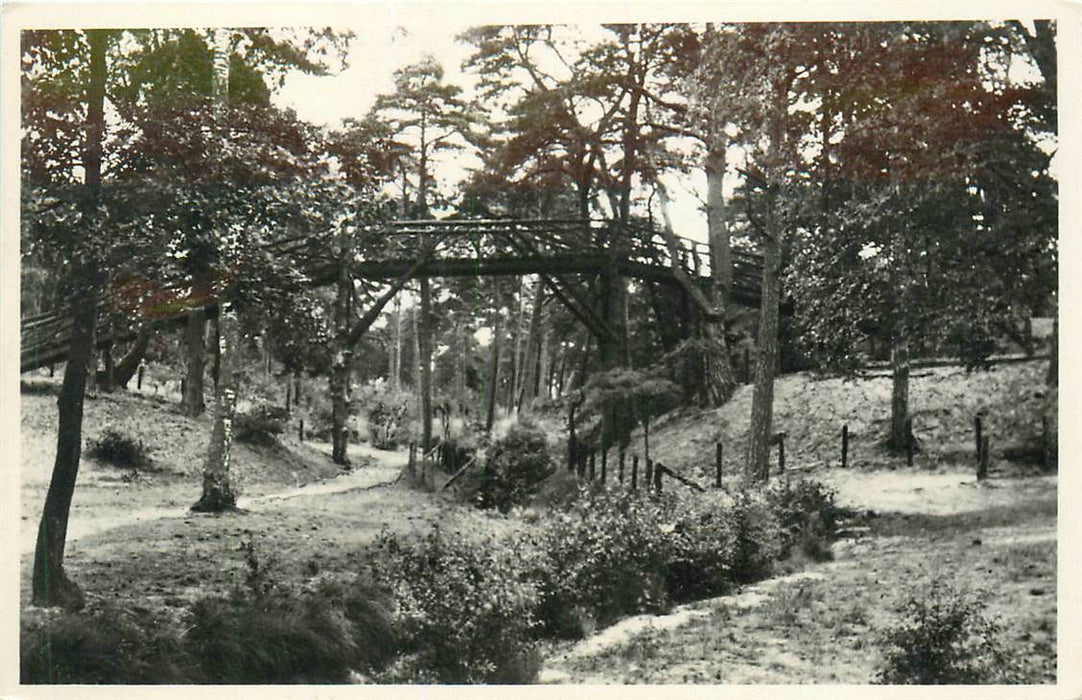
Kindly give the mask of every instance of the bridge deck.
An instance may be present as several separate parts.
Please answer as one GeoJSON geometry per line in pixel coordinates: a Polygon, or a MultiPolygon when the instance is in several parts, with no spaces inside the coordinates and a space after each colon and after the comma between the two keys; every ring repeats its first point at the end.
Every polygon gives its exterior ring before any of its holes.
{"type": "MultiPolygon", "coordinates": [[[[605,221],[549,220],[460,220],[402,221],[365,231],[369,241],[382,241],[373,257],[355,259],[350,270],[356,278],[378,281],[400,278],[413,265],[417,251],[427,242],[436,240],[436,253],[413,274],[417,277],[510,276],[541,274],[558,277],[592,275],[610,271],[632,278],[680,286],[674,267],[683,270],[683,276],[704,289],[710,280],[710,256],[707,244],[678,236],[675,266],[672,250],[662,234],[645,226],[629,227],[617,235],[612,223],[605,221]]],[[[63,360],[67,354],[71,325],[69,312],[58,310],[22,319],[20,365],[22,373],[63,360]]],[[[306,272],[313,287],[334,283],[336,262],[325,242],[299,236],[272,244],[274,254],[294,258],[306,272]]],[[[758,303],[761,257],[752,252],[734,251],[732,301],[748,305],[758,303]]],[[[191,290],[163,286],[153,290],[159,295],[173,295],[174,302],[152,316],[159,322],[178,321],[192,305],[184,300],[191,290]]],[[[130,329],[114,330],[104,328],[97,342],[100,347],[133,337],[130,329]]],[[[129,307],[109,293],[101,304],[102,311],[129,307]]],[[[213,299],[203,303],[210,309],[215,305],[213,299]]]]}

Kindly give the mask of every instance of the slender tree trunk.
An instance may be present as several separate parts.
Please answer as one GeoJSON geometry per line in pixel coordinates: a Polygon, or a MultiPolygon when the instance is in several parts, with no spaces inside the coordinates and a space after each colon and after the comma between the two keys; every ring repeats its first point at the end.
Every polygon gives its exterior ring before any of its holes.
{"type": "Polygon", "coordinates": [[[466,324],[459,320],[455,327],[456,342],[458,350],[454,365],[455,372],[454,381],[454,389],[455,399],[458,409],[462,410],[467,404],[466,381],[468,353],[469,348],[466,324]]]}
{"type": "Polygon", "coordinates": [[[540,278],[534,283],[533,296],[533,301],[526,340],[522,372],[522,379],[519,394],[519,407],[521,411],[523,404],[530,405],[538,394],[539,366],[541,342],[541,319],[543,300],[543,290],[540,278]]]}
{"type": "Polygon", "coordinates": [[[493,278],[493,297],[496,310],[496,318],[492,331],[489,366],[486,390],[486,433],[490,433],[494,424],[496,408],[497,387],[499,380],[500,350],[501,339],[503,330],[500,312],[500,278],[493,278]]]}
{"type": "MultiPolygon", "coordinates": [[[[63,566],[68,520],[81,457],[83,410],[88,364],[93,357],[98,295],[103,281],[97,264],[77,255],[70,292],[78,303],[72,304],[73,323],[68,357],[58,402],[57,450],[52,474],[38,530],[32,577],[32,600],[35,605],[80,608],[85,604],[85,598],[78,586],[68,578],[63,566]]],[[[83,156],[84,181],[88,196],[82,213],[84,222],[92,223],[101,187],[102,147],[105,127],[104,102],[107,71],[106,56],[108,37],[106,30],[92,30],[88,32],[90,54],[87,93],[87,129],[86,146],[83,156]]]]}
{"type": "Polygon", "coordinates": [[[352,352],[348,344],[349,329],[349,301],[352,283],[349,273],[348,262],[348,249],[345,244],[341,243],[338,250],[339,259],[334,323],[335,327],[333,358],[330,376],[330,386],[332,409],[332,462],[341,465],[348,465],[348,392],[350,363],[352,352]]]}
{"type": "Polygon", "coordinates": [[[418,303],[415,303],[411,311],[412,339],[413,363],[412,371],[413,375],[413,388],[415,391],[419,390],[421,383],[420,342],[418,303]]]}
{"type": "Polygon", "coordinates": [[[706,403],[711,406],[720,406],[729,400],[737,385],[732,366],[726,338],[727,324],[726,318],[730,303],[733,275],[733,264],[724,193],[724,177],[726,169],[726,155],[727,141],[719,137],[713,141],[706,155],[708,240],[711,260],[711,295],[713,304],[720,317],[716,321],[705,320],[700,326],[700,338],[706,343],[703,355],[703,386],[706,403]]]}
{"type": "Polygon", "coordinates": [[[401,390],[401,372],[402,338],[401,299],[399,294],[395,296],[394,321],[394,343],[391,364],[391,385],[395,394],[401,390]]]}
{"type": "MultiPolygon", "coordinates": [[[[894,230],[891,243],[892,269],[895,293],[894,318],[891,339],[892,394],[891,403],[891,429],[887,446],[896,453],[905,450],[908,441],[907,422],[909,415],[909,377],[910,371],[909,338],[910,271],[904,231],[899,224],[894,230]]],[[[900,176],[896,159],[892,157],[891,170],[892,188],[896,197],[900,191],[900,176]]]]}
{"type": "Polygon", "coordinates": [[[202,307],[187,312],[185,331],[185,338],[187,361],[187,369],[185,379],[185,389],[183,399],[183,407],[185,414],[191,417],[197,417],[205,411],[204,392],[203,382],[205,369],[205,348],[204,344],[207,321],[206,312],[202,307]]]}
{"type": "Polygon", "coordinates": [[[103,380],[99,383],[101,391],[111,393],[115,387],[115,365],[112,352],[112,345],[111,343],[102,348],[103,380]]]}
{"type": "MultiPolygon", "coordinates": [[[[236,358],[238,326],[231,290],[227,289],[219,296],[217,321],[218,337],[217,347],[219,368],[214,407],[214,420],[208,452],[203,468],[203,494],[191,510],[200,512],[218,512],[235,508],[236,498],[231,485],[231,470],[233,423],[237,394],[236,358]]],[[[214,91],[216,103],[215,120],[224,148],[225,132],[225,110],[230,60],[229,33],[217,28],[214,32],[214,91]]],[[[222,231],[222,245],[228,258],[236,255],[235,243],[222,231]]]]}
{"type": "Polygon", "coordinates": [[[769,441],[771,432],[775,366],[778,344],[778,327],[780,284],[780,266],[781,260],[779,239],[782,234],[774,210],[775,203],[771,197],[768,215],[769,229],[765,237],[762,290],[758,336],[755,352],[755,365],[752,410],[747,443],[747,470],[750,478],[759,480],[766,479],[769,455],[769,441]]]}
{"type": "Polygon", "coordinates": [[[551,398],[552,375],[552,365],[549,346],[550,342],[550,333],[543,323],[540,329],[540,343],[538,363],[538,383],[536,396],[543,400],[547,400],[551,398]]]}
{"type": "Polygon", "coordinates": [[[426,277],[422,277],[420,281],[420,305],[418,317],[420,380],[422,423],[422,448],[425,454],[431,449],[432,434],[432,333],[430,312],[431,300],[430,280],[426,277]]]}

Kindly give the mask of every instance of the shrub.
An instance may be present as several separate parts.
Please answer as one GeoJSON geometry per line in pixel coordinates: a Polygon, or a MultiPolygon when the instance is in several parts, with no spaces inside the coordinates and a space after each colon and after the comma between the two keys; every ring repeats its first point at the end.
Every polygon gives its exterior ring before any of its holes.
{"type": "Polygon", "coordinates": [[[488,451],[487,459],[480,473],[479,492],[477,496],[478,504],[484,508],[496,508],[502,512],[508,512],[512,506],[525,504],[538,492],[543,481],[553,473],[554,468],[544,431],[531,423],[520,422],[510,427],[505,436],[494,443],[488,451]]]}
{"type": "Polygon", "coordinates": [[[288,415],[284,408],[270,405],[260,405],[250,411],[236,414],[233,421],[234,438],[238,441],[253,445],[270,446],[278,444],[278,436],[284,433],[288,415]]]}
{"type": "Polygon", "coordinates": [[[72,613],[67,611],[40,623],[24,623],[21,630],[20,661],[21,681],[28,684],[48,683],[59,684],[131,684],[186,683],[199,676],[190,659],[184,652],[179,636],[167,623],[146,613],[138,614],[129,610],[111,606],[94,611],[72,613]]]}
{"type": "Polygon", "coordinates": [[[546,561],[535,569],[541,592],[540,616],[546,633],[564,637],[583,636],[592,620],[605,625],[626,613],[663,611],[669,604],[665,588],[665,576],[672,548],[666,531],[672,527],[665,506],[670,500],[654,500],[642,493],[595,491],[584,486],[569,512],[558,514],[538,543],[546,561]]]}
{"type": "Polygon", "coordinates": [[[734,527],[733,514],[729,511],[727,499],[710,494],[702,496],[683,504],[672,538],[674,553],[668,568],[666,581],[670,596],[675,601],[685,601],[724,593],[732,586],[738,527],[734,527]]]}
{"type": "Polygon", "coordinates": [[[524,683],[532,680],[538,665],[527,662],[534,656],[529,637],[535,624],[536,588],[524,577],[519,551],[491,539],[472,541],[460,535],[446,534],[436,528],[420,540],[403,540],[385,532],[381,534],[369,563],[374,581],[390,588],[397,607],[395,619],[403,655],[380,679],[389,682],[475,683],[480,682],[524,683]]]}
{"type": "Polygon", "coordinates": [[[800,479],[795,481],[781,480],[766,490],[766,502],[780,529],[781,556],[787,556],[797,544],[805,554],[817,560],[830,559],[830,544],[842,515],[842,509],[835,504],[836,491],[813,480],[800,479]]]}
{"type": "Polygon", "coordinates": [[[1017,681],[1017,675],[1010,659],[998,640],[999,624],[984,615],[984,603],[939,584],[935,584],[928,589],[913,594],[898,608],[899,622],[882,633],[879,642],[882,653],[882,662],[875,678],[875,682],[889,684],[990,684],[1017,681]]]}
{"type": "Polygon", "coordinates": [[[97,440],[91,443],[88,455],[104,462],[121,468],[134,469],[150,466],[151,462],[149,451],[142,441],[114,429],[106,429],[97,440]]]}
{"type": "Polygon", "coordinates": [[[775,561],[782,553],[782,543],[779,525],[767,504],[750,492],[742,491],[736,493],[726,513],[733,544],[733,558],[731,568],[732,580],[738,583],[746,583],[759,580],[770,575],[775,561]]]}

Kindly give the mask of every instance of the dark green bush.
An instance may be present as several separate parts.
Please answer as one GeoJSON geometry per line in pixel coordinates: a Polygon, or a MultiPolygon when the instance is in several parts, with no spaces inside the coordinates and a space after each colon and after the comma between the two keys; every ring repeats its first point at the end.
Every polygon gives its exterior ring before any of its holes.
{"type": "Polygon", "coordinates": [[[99,438],[91,443],[88,455],[101,461],[118,467],[130,469],[144,468],[152,465],[148,450],[142,441],[114,429],[106,429],[99,438]]]}
{"type": "Polygon", "coordinates": [[[382,532],[368,564],[374,581],[389,588],[397,605],[395,622],[403,655],[380,679],[389,682],[458,683],[502,682],[519,684],[533,680],[532,676],[520,677],[517,672],[535,674],[537,667],[527,661],[533,656],[530,638],[535,622],[536,588],[524,575],[521,552],[493,539],[472,540],[462,535],[446,534],[436,528],[420,540],[407,540],[382,532]]]}
{"type": "Polygon", "coordinates": [[[766,502],[780,529],[781,556],[787,556],[796,545],[807,555],[817,560],[830,559],[830,543],[844,512],[835,503],[836,491],[818,482],[807,479],[790,480],[786,479],[776,483],[765,491],[766,502]]]}
{"type": "Polygon", "coordinates": [[[668,499],[655,500],[643,493],[594,491],[584,487],[568,512],[558,514],[536,545],[544,552],[545,565],[536,569],[541,595],[540,617],[546,633],[564,637],[582,636],[589,629],[583,629],[583,618],[604,625],[624,615],[639,612],[661,612],[669,606],[664,580],[672,554],[672,542],[666,530],[674,528],[668,499]]]}
{"type": "Polygon", "coordinates": [[[137,613],[117,607],[110,606],[94,611],[60,613],[44,621],[24,623],[21,630],[20,669],[22,682],[28,684],[154,684],[187,683],[198,677],[198,671],[184,651],[179,636],[169,624],[146,613],[137,613]]]}
{"type": "Polygon", "coordinates": [[[234,416],[233,425],[233,435],[237,441],[252,445],[271,446],[278,444],[278,436],[284,433],[288,416],[284,408],[271,405],[260,405],[247,412],[238,413],[234,416]]]}
{"type": "Polygon", "coordinates": [[[937,583],[929,588],[910,595],[897,610],[899,621],[880,635],[879,643],[883,659],[874,681],[885,684],[989,684],[1018,682],[1015,666],[998,639],[1000,629],[997,622],[985,616],[983,602],[937,583]]]}
{"type": "Polygon", "coordinates": [[[554,463],[548,449],[546,434],[542,429],[530,423],[524,421],[513,425],[505,436],[491,445],[484,465],[479,474],[479,489],[476,502],[483,508],[494,508],[507,513],[513,506],[526,504],[540,489],[543,481],[554,472],[554,463]]]}

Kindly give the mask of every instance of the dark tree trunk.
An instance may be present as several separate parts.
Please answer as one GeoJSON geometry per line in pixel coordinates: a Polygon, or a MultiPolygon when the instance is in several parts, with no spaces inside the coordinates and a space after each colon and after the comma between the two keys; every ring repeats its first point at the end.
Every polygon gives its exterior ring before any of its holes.
{"type": "Polygon", "coordinates": [[[339,267],[335,305],[335,318],[334,354],[330,377],[330,386],[332,409],[332,462],[341,465],[348,465],[348,392],[350,359],[352,354],[348,341],[350,332],[349,323],[349,301],[352,283],[348,267],[348,250],[343,246],[339,253],[339,267]]]}
{"type": "Polygon", "coordinates": [[[752,410],[747,443],[747,456],[746,467],[750,479],[765,480],[768,472],[776,360],[778,345],[778,324],[780,295],[781,237],[783,233],[775,209],[774,195],[768,195],[766,228],[763,247],[764,251],[762,290],[757,344],[755,350],[755,366],[752,410]]]}
{"type": "Polygon", "coordinates": [[[430,311],[431,301],[431,292],[429,280],[426,276],[420,279],[420,304],[417,328],[419,336],[419,346],[420,380],[422,423],[422,450],[425,455],[431,449],[432,441],[432,334],[430,311]]]}
{"type": "Polygon", "coordinates": [[[204,344],[207,321],[205,309],[199,308],[191,310],[187,313],[185,336],[187,367],[184,385],[183,407],[186,415],[196,417],[202,414],[205,410],[204,394],[205,350],[204,344]]]}
{"type": "MultiPolygon", "coordinates": [[[[899,227],[894,231],[891,244],[893,283],[895,292],[894,317],[891,336],[892,395],[891,402],[891,429],[887,446],[894,452],[903,452],[908,445],[909,435],[907,424],[909,416],[909,380],[910,368],[909,335],[910,273],[907,247],[903,230],[899,227]]],[[[892,163],[891,169],[892,185],[896,195],[899,189],[899,175],[896,164],[892,163]]]]}
{"type": "MultiPolygon", "coordinates": [[[[63,566],[68,520],[81,457],[83,411],[88,365],[94,353],[94,338],[97,319],[97,301],[102,280],[97,264],[83,261],[73,266],[72,295],[79,303],[72,304],[73,321],[68,359],[58,402],[57,450],[51,479],[38,529],[32,577],[32,600],[35,605],[80,608],[85,602],[85,597],[77,585],[68,578],[63,566]]],[[[92,30],[88,32],[90,50],[90,74],[87,92],[87,143],[83,158],[87,204],[83,211],[84,221],[90,221],[94,214],[101,187],[102,146],[105,126],[104,111],[107,35],[104,30],[92,30]]]]}
{"type": "Polygon", "coordinates": [[[496,309],[496,320],[493,327],[486,392],[486,432],[490,433],[494,424],[496,407],[497,386],[499,379],[500,349],[502,330],[501,316],[499,312],[500,304],[500,283],[499,278],[494,278],[493,282],[494,288],[493,296],[496,309]]]}

